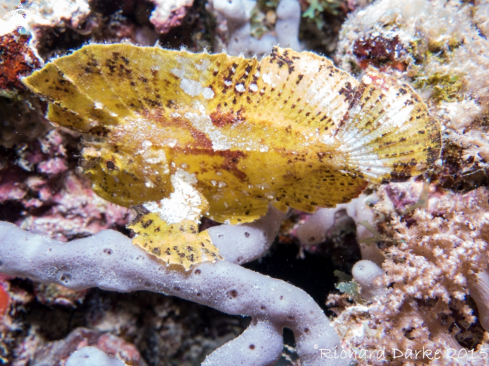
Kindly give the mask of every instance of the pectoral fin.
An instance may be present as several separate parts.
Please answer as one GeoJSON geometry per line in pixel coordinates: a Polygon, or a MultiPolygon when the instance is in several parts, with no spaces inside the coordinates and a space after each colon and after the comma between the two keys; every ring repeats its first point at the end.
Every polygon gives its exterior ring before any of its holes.
{"type": "Polygon", "coordinates": [[[158,202],[150,202],[136,208],[139,217],[127,227],[134,230],[136,235],[132,242],[170,265],[179,265],[188,270],[194,265],[207,261],[215,261],[222,258],[219,254],[218,249],[214,246],[208,233],[204,231],[199,233],[199,226],[201,215],[209,210],[209,203],[205,197],[195,186],[196,180],[194,176],[181,170],[171,177],[173,191],[168,198],[164,198],[158,202]]]}
{"type": "Polygon", "coordinates": [[[133,239],[133,243],[159,258],[169,265],[182,265],[187,271],[194,265],[207,261],[215,261],[222,258],[219,254],[218,249],[213,245],[210,237],[207,231],[198,232],[198,221],[184,220],[177,224],[168,224],[155,213],[148,213],[131,224],[128,227],[136,232],[137,236],[133,239]]]}

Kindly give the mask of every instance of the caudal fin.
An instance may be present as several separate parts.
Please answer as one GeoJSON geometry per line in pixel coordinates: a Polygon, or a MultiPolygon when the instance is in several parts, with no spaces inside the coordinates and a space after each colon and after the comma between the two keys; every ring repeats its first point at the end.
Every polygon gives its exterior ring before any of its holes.
{"type": "Polygon", "coordinates": [[[340,149],[345,155],[349,168],[362,174],[370,181],[378,182],[393,180],[402,180],[422,173],[439,157],[441,148],[441,140],[440,123],[428,114],[427,107],[409,85],[398,82],[395,78],[381,73],[373,68],[369,68],[352,96],[348,110],[334,133],[336,139],[340,141],[340,149]]]}

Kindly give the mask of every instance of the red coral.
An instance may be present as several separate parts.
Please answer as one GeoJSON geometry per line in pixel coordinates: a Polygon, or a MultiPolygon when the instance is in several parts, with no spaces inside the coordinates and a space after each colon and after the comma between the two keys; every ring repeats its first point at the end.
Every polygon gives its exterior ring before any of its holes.
{"type": "Polygon", "coordinates": [[[0,273],[0,320],[5,314],[5,313],[8,309],[10,302],[10,297],[8,293],[4,287],[6,276],[0,273]]]}
{"type": "Polygon", "coordinates": [[[0,53],[2,60],[0,64],[0,89],[6,91],[14,92],[18,90],[26,91],[26,88],[19,79],[21,76],[25,76],[31,73],[33,70],[42,66],[42,62],[30,47],[28,43],[29,37],[25,35],[21,35],[16,31],[0,37],[0,53]]]}
{"type": "Polygon", "coordinates": [[[358,58],[360,67],[366,69],[369,65],[373,65],[377,67],[384,65],[403,71],[406,69],[406,65],[400,58],[400,53],[404,50],[401,42],[398,36],[390,38],[386,36],[378,35],[367,35],[356,40],[353,46],[353,52],[358,58]]]}

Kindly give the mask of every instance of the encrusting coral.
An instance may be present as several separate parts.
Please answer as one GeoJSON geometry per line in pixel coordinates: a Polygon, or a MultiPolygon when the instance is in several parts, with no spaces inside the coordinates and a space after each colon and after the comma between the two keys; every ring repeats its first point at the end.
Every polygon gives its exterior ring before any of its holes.
{"type": "MultiPolygon", "coordinates": [[[[374,288],[375,296],[365,296],[371,304],[348,306],[340,311],[334,325],[349,350],[386,351],[380,359],[367,360],[366,364],[382,364],[387,360],[392,364],[430,364],[457,365],[467,363],[477,365],[487,363],[484,350],[488,345],[489,335],[481,327],[487,329],[489,283],[487,279],[489,264],[489,192],[483,187],[466,194],[456,194],[432,189],[424,206],[412,210],[406,209],[398,197],[409,197],[415,184],[390,184],[378,190],[379,201],[373,206],[380,233],[391,241],[383,243],[383,249],[386,259],[379,274],[385,272],[385,276],[379,276],[376,280],[359,278],[358,282],[371,282],[365,289],[370,294],[374,288]],[[422,350],[430,350],[428,356],[422,350]],[[409,349],[413,354],[404,354],[409,349]],[[438,349],[438,357],[433,357],[438,349]]],[[[330,305],[344,306],[336,294],[330,297],[330,305]]],[[[363,274],[354,274],[355,279],[363,274]]]]}
{"type": "Polygon", "coordinates": [[[5,35],[0,35],[0,55],[2,55],[2,61],[0,64],[0,97],[13,97],[18,93],[26,90],[25,86],[21,83],[20,78],[29,74],[34,70],[42,66],[43,62],[38,55],[36,50],[29,45],[29,37],[15,31],[5,35]]]}
{"type": "Polygon", "coordinates": [[[128,209],[106,201],[95,194],[91,188],[89,180],[76,174],[76,162],[70,157],[77,142],[70,133],[49,128],[44,118],[38,116],[42,113],[39,101],[34,99],[19,100],[3,98],[0,102],[4,108],[4,127],[0,140],[0,144],[7,148],[4,156],[0,157],[0,202],[2,215],[9,214],[9,219],[24,229],[64,241],[93,234],[103,229],[110,228],[124,227],[131,216],[128,209]]]}
{"type": "Polygon", "coordinates": [[[151,23],[153,23],[158,32],[163,33],[168,32],[172,28],[178,26],[182,24],[182,20],[186,15],[188,8],[192,6],[194,0],[152,0],[155,4],[155,8],[151,14],[150,19],[151,23]]]}

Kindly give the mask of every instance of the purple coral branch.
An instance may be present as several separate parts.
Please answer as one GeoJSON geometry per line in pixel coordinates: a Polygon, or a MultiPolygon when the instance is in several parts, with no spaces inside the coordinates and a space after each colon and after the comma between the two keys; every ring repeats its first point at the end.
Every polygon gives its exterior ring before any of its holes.
{"type": "Polygon", "coordinates": [[[293,331],[302,365],[347,365],[346,359],[322,358],[323,352],[340,348],[340,340],[321,309],[307,293],[285,282],[262,275],[226,261],[200,264],[188,272],[166,266],[133,244],[130,239],[115,231],[105,230],[90,237],[64,243],[23,231],[10,223],[0,222],[0,271],[15,276],[27,277],[45,283],[57,283],[76,290],[92,287],[121,292],[144,290],[176,296],[205,305],[227,313],[252,317],[252,323],[240,337],[226,344],[207,357],[203,365],[271,365],[279,358],[282,348],[282,330],[285,326],[293,331]]]}

